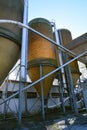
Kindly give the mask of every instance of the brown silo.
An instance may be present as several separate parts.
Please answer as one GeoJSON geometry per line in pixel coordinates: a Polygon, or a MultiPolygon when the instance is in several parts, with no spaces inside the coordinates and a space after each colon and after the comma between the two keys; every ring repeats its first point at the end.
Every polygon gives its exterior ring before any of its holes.
{"type": "MultiPolygon", "coordinates": [[[[71,72],[73,81],[73,85],[75,86],[77,82],[78,78],[79,80],[80,74],[78,64],[76,59],[75,61],[71,62],[70,65],[71,72]]],[[[69,30],[65,29],[61,29],[57,32],[61,35],[61,45],[65,45],[69,43],[72,39],[71,32],[69,30]]],[[[74,57],[71,56],[69,56],[69,60],[70,60],[74,57]]]]}
{"type": "MultiPolygon", "coordinates": [[[[28,56],[28,72],[30,77],[33,82],[40,78],[40,65],[42,66],[42,70],[43,76],[54,70],[57,66],[57,59],[56,61],[57,53],[55,47],[56,46],[47,40],[30,31],[29,32],[29,39],[28,56]]],[[[29,22],[29,26],[43,34],[48,37],[52,39],[53,39],[53,33],[51,23],[47,20],[43,18],[38,18],[34,19],[29,22]]],[[[49,92],[52,85],[55,74],[52,74],[52,75],[43,80],[44,92],[44,98],[47,99],[48,95],[49,92]]],[[[41,96],[41,90],[40,83],[37,83],[35,86],[36,89],[39,95],[41,96]]]]}
{"type": "MultiPolygon", "coordinates": [[[[9,72],[15,64],[17,61],[19,57],[21,42],[21,27],[20,29],[17,25],[5,23],[0,23],[0,84],[1,84],[9,72]]],[[[0,19],[11,20],[13,20],[21,22],[23,21],[23,0],[0,0],[0,19]]]]}

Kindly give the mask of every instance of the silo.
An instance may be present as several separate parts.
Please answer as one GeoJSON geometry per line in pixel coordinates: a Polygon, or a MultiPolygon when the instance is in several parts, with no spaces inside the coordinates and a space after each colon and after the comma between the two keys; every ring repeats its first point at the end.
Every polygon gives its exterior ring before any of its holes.
{"type": "MultiPolygon", "coordinates": [[[[65,29],[62,29],[58,30],[58,33],[60,37],[61,41],[61,45],[65,45],[69,43],[72,39],[71,32],[69,30],[65,29]]],[[[77,82],[78,78],[79,80],[80,74],[78,64],[76,59],[75,61],[71,62],[70,65],[71,72],[73,81],[73,85],[75,86],[77,82]]],[[[70,60],[74,57],[69,56],[69,60],[70,60]]]]}
{"type": "MultiPolygon", "coordinates": [[[[1,23],[0,24],[0,84],[1,84],[9,72],[17,61],[19,57],[21,41],[21,28],[20,28],[17,26],[13,24],[1,23]]],[[[10,20],[14,20],[20,22],[22,22],[23,18],[23,0],[0,0],[0,19],[10,20]]]]}
{"type": "MultiPolygon", "coordinates": [[[[43,76],[52,71],[57,67],[57,62],[56,58],[57,56],[57,52],[55,48],[55,45],[38,35],[30,31],[29,32],[29,39],[28,56],[28,72],[30,77],[33,82],[40,78],[40,64],[42,67],[42,74],[43,76]]],[[[43,18],[38,18],[34,19],[29,22],[29,26],[43,34],[48,37],[52,39],[53,39],[53,33],[51,23],[47,20],[43,18]]],[[[52,75],[43,80],[44,92],[44,94],[45,102],[47,98],[51,87],[52,85],[55,74],[52,75]]],[[[35,85],[35,87],[39,95],[41,96],[41,92],[40,83],[39,83],[35,85]]]]}

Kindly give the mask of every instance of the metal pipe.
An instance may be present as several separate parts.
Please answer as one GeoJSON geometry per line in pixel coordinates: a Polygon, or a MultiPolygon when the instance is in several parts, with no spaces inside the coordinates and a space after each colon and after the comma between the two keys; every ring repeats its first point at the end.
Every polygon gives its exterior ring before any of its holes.
{"type": "MultiPolygon", "coordinates": [[[[28,40],[28,29],[27,28],[23,28],[22,33],[22,42],[21,53],[20,68],[20,78],[19,93],[19,109],[18,118],[19,128],[21,128],[22,119],[22,115],[23,103],[24,94],[22,90],[24,86],[24,85],[25,84],[21,83],[26,81],[26,77],[27,73],[26,74],[27,67],[26,69],[27,64],[26,66],[27,62],[27,54],[26,50],[28,43],[27,44],[28,40]]],[[[23,24],[28,25],[28,0],[24,0],[24,9],[23,20],[23,24]]]]}
{"type": "MultiPolygon", "coordinates": [[[[59,35],[56,28],[56,24],[54,22],[54,27],[55,37],[57,45],[61,45],[60,38],[59,40],[59,35]]],[[[60,50],[58,50],[59,58],[60,65],[63,65],[62,56],[62,54],[60,50]]],[[[64,69],[63,68],[61,69],[62,73],[64,73],[64,69]]]]}
{"type": "Polygon", "coordinates": [[[30,30],[40,36],[52,43],[59,47],[60,50],[63,51],[68,52],[74,56],[75,56],[74,53],[69,50],[63,46],[56,43],[56,42],[44,35],[30,27],[29,26],[29,30],[30,30]]]}
{"type": "MultiPolygon", "coordinates": [[[[37,80],[31,84],[22,89],[22,91],[24,91],[29,88],[31,87],[42,80],[46,78],[52,74],[56,72],[62,68],[63,67],[64,67],[72,62],[77,59],[81,57],[86,54],[87,54],[87,51],[84,52],[78,55],[74,58],[70,60],[69,61],[58,68],[52,71],[41,78],[37,80]]],[[[0,105],[6,102],[18,94],[19,94],[19,91],[14,94],[10,96],[5,100],[3,101],[5,102],[1,102],[0,105]]]]}
{"type": "MultiPolygon", "coordinates": [[[[66,84],[65,73],[64,75],[65,71],[64,73],[64,68],[62,68],[62,72],[63,82],[66,89],[66,84]]],[[[58,30],[58,34],[60,42],[60,46],[62,42],[62,37],[60,31],[61,30],[58,30]]],[[[63,56],[61,50],[60,52],[61,57],[60,60],[61,58],[60,62],[61,60],[61,65],[63,65],[63,56]]]]}
{"type": "MultiPolygon", "coordinates": [[[[57,46],[56,42],[42,34],[41,36],[41,33],[40,33],[32,28],[20,22],[12,20],[8,20],[2,19],[1,21],[0,19],[0,23],[6,23],[18,25],[18,27],[22,27],[23,29],[23,27],[32,31],[40,36],[44,38],[52,43],[53,43],[57,46]]],[[[75,57],[77,55],[75,53],[60,45],[58,45],[59,49],[63,51],[68,52],[70,56],[75,57]]],[[[86,64],[87,64],[87,61],[85,59],[79,58],[80,61],[86,64]]]]}
{"type": "MultiPolygon", "coordinates": [[[[60,35],[60,33],[59,35],[56,28],[56,24],[54,23],[53,23],[55,35],[55,37],[57,45],[61,45],[61,42],[62,38],[59,39],[60,35]]],[[[63,99],[63,94],[61,86],[62,87],[61,85],[59,86],[60,90],[60,94],[62,105],[63,111],[65,114],[65,105],[63,99]]],[[[62,80],[61,82],[63,82],[63,87],[66,88],[66,83],[64,71],[64,68],[61,68],[61,72],[62,78],[61,76],[62,80]]],[[[59,55],[59,61],[61,67],[63,64],[63,59],[61,50],[58,50],[58,55],[59,53],[58,57],[59,55]]]]}
{"type": "Polygon", "coordinates": [[[41,78],[37,80],[31,84],[21,90],[23,91],[29,88],[42,80],[46,78],[52,74],[56,72],[62,68],[63,67],[64,67],[72,62],[82,56],[86,54],[87,54],[87,51],[84,52],[78,55],[74,58],[70,60],[69,61],[58,68],[52,71],[41,78]]]}
{"type": "Polygon", "coordinates": [[[30,30],[40,36],[44,38],[52,43],[53,43],[57,46],[58,46],[60,50],[70,53],[68,54],[74,57],[77,55],[73,52],[69,50],[63,46],[61,45],[57,45],[57,43],[51,39],[47,37],[39,32],[28,26],[20,22],[11,20],[0,20],[0,23],[4,23],[15,24],[19,26],[17,27],[23,27],[30,30]]]}
{"type": "MultiPolygon", "coordinates": [[[[26,71],[27,67],[26,69],[27,64],[26,66],[27,62],[27,53],[26,49],[27,51],[28,41],[28,29],[27,28],[23,28],[22,33],[22,41],[21,54],[21,58],[20,62],[21,66],[20,64],[21,68],[20,67],[21,71],[20,69],[21,74],[20,76],[21,80],[22,81],[26,81],[26,71]]],[[[28,0],[24,0],[24,11],[23,24],[28,25],[28,0]]]]}
{"type": "MultiPolygon", "coordinates": [[[[62,40],[60,32],[59,31],[59,35],[56,28],[56,24],[54,23],[53,22],[54,26],[55,36],[57,45],[61,45],[62,40]]],[[[58,50],[59,58],[60,66],[64,65],[63,64],[63,59],[61,50],[58,50]]],[[[63,82],[64,87],[66,88],[66,82],[64,72],[64,68],[61,68],[61,70],[63,82]]]]}

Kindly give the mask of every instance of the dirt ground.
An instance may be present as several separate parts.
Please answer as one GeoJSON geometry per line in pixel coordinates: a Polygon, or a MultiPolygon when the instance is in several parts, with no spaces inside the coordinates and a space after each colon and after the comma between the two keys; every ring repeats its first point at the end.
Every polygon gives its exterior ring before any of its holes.
{"type": "Polygon", "coordinates": [[[1,120],[0,123],[0,130],[87,130],[87,112],[81,112],[77,115],[73,113],[69,113],[71,112],[63,114],[53,113],[55,114],[51,113],[53,114],[50,113],[46,116],[44,122],[41,117],[37,115],[35,116],[28,116],[27,118],[23,118],[22,121],[22,123],[21,128],[18,128],[18,121],[14,119],[5,120],[1,120]]]}

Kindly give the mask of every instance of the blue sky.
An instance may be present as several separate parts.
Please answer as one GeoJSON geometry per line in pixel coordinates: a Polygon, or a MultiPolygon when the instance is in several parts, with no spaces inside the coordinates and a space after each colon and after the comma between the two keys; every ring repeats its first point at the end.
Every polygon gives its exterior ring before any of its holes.
{"type": "Polygon", "coordinates": [[[28,14],[29,13],[28,17],[29,21],[35,18],[42,17],[42,18],[46,18],[48,20],[54,20],[56,24],[57,28],[57,29],[64,28],[65,28],[71,31],[73,39],[74,38],[75,38],[87,32],[87,0],[29,0],[29,10],[28,14]]]}

